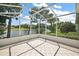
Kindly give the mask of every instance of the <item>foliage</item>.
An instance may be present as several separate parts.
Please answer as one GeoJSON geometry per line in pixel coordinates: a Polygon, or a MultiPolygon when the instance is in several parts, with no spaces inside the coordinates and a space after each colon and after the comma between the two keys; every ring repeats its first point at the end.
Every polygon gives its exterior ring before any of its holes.
{"type": "MultiPolygon", "coordinates": [[[[28,28],[30,26],[27,24],[21,24],[20,27],[23,28],[28,28]]],[[[12,25],[13,28],[19,28],[19,25],[12,25]]]]}
{"type": "Polygon", "coordinates": [[[77,31],[75,29],[75,24],[74,24],[70,22],[64,22],[66,23],[62,23],[60,27],[60,31],[63,33],[73,32],[77,31]]]}
{"type": "MultiPolygon", "coordinates": [[[[70,39],[79,40],[79,38],[76,32],[71,32],[64,34],[66,33],[61,33],[60,31],[57,35],[59,37],[69,38],[70,39]]],[[[56,34],[57,33],[46,33],[49,35],[56,36],[56,34]]]]}
{"type": "Polygon", "coordinates": [[[55,33],[56,31],[56,24],[51,25],[53,26],[49,25],[48,28],[51,32],[51,33],[55,33]]]}
{"type": "MultiPolygon", "coordinates": [[[[32,15],[33,14],[37,12],[39,12],[39,13],[38,13],[34,15],[35,19],[34,19],[36,21],[37,19],[40,19],[41,20],[41,19],[47,20],[51,25],[49,26],[49,29],[51,32],[55,32],[55,26],[54,26],[55,24],[54,23],[56,22],[56,20],[59,20],[58,18],[56,19],[55,17],[54,18],[52,13],[49,13],[50,11],[49,9],[44,9],[45,7],[41,7],[41,8],[33,7],[29,13],[32,15]],[[41,12],[38,11],[43,10],[41,12]],[[40,15],[40,14],[42,14],[40,15]],[[41,15],[43,15],[41,16],[41,15]],[[42,16],[44,16],[42,17],[42,16]]],[[[32,17],[32,20],[33,20],[33,17],[32,17]]],[[[43,31],[43,28],[42,28],[43,31]]],[[[37,21],[37,22],[39,22],[37,21]]],[[[38,25],[38,24],[37,24],[38,25]]],[[[43,24],[44,25],[44,24],[43,24]]]]}
{"type": "MultiPolygon", "coordinates": [[[[44,24],[40,24],[40,33],[43,33],[45,30],[45,25],[44,24]]],[[[32,28],[33,29],[37,30],[36,31],[37,34],[38,32],[38,27],[39,29],[38,25],[39,27],[38,23],[37,25],[33,25],[32,28]]]]}
{"type": "Polygon", "coordinates": [[[41,24],[41,26],[40,33],[44,33],[45,31],[45,24],[41,24]]]}

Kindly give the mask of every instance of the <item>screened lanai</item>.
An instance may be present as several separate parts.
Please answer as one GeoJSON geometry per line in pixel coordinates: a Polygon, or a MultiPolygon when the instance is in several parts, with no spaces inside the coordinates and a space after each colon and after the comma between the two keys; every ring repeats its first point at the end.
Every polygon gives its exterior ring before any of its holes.
{"type": "Polygon", "coordinates": [[[6,20],[7,21],[3,23],[7,24],[4,26],[6,30],[5,29],[6,34],[0,35],[0,36],[4,36],[0,39],[0,56],[79,56],[79,42],[78,38],[79,40],[78,33],[79,35],[79,30],[78,30],[79,28],[78,17],[79,19],[78,14],[79,12],[78,11],[79,7],[78,9],[79,4],[68,4],[62,3],[64,4],[50,3],[35,3],[37,4],[31,3],[27,3],[15,4],[11,3],[13,4],[6,4],[8,3],[4,4],[5,3],[1,4],[0,5],[1,6],[0,13],[0,17],[2,20],[6,20]],[[64,24],[64,26],[65,27],[69,28],[65,30],[62,30],[64,24]],[[69,8],[68,6],[73,6],[71,7],[70,7],[71,11],[67,8],[69,8]],[[70,27],[67,27],[66,24],[67,26],[68,23],[70,27]],[[63,5],[63,7],[60,6],[63,5]],[[73,25],[72,27],[71,24],[73,25]],[[62,8],[62,12],[61,10],[62,8]],[[6,19],[3,19],[4,18],[6,19]]]}

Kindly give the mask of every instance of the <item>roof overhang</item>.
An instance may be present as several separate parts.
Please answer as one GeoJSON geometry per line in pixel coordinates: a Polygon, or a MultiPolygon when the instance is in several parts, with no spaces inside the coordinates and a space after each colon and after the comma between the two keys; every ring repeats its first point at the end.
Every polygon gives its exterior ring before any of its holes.
{"type": "MultiPolygon", "coordinates": [[[[18,16],[21,12],[22,11],[19,12],[15,10],[14,11],[10,10],[9,11],[7,10],[1,12],[0,10],[0,16],[6,17],[9,18],[13,18],[18,16]]],[[[13,5],[4,4],[0,4],[0,6],[5,7],[4,9],[8,8],[6,7],[13,8],[16,9],[14,8],[22,9],[21,6],[13,5]]]]}

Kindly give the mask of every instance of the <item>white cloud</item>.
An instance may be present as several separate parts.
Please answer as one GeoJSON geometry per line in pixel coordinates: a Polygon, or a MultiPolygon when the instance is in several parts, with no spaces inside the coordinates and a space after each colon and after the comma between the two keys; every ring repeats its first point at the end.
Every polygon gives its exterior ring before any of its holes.
{"type": "Polygon", "coordinates": [[[22,18],[30,20],[30,17],[28,16],[26,16],[22,18]]]}
{"type": "Polygon", "coordinates": [[[37,25],[37,23],[32,23],[33,25],[37,25]]]}
{"type": "MultiPolygon", "coordinates": [[[[60,17],[59,16],[60,21],[65,21],[63,22],[68,21],[69,21],[73,23],[75,23],[75,15],[73,13],[72,15],[68,15],[60,17]]],[[[60,16],[58,15],[62,15],[67,14],[72,12],[69,11],[64,11],[58,10],[54,10],[57,15],[60,16]]]]}
{"type": "Polygon", "coordinates": [[[74,23],[75,23],[75,15],[69,15],[67,16],[59,17],[60,21],[64,21],[62,22],[68,21],[74,23]]]}
{"type": "Polygon", "coordinates": [[[60,9],[63,7],[59,5],[55,5],[52,7],[60,9]]]}
{"type": "MultiPolygon", "coordinates": [[[[75,23],[75,14],[71,14],[73,15],[70,15],[59,17],[60,21],[66,22],[64,21],[69,21],[73,23],[75,23]]],[[[56,14],[58,16],[66,14],[71,13],[70,11],[65,11],[54,9],[53,10],[56,14]]],[[[49,7],[50,12],[48,13],[53,13],[51,9],[49,7]]]]}
{"type": "Polygon", "coordinates": [[[72,12],[69,11],[65,11],[54,9],[52,10],[58,15],[56,16],[67,14],[72,12]]]}
{"type": "Polygon", "coordinates": [[[53,13],[51,9],[49,8],[48,7],[49,12],[50,13],[48,14],[53,13]]]}
{"type": "Polygon", "coordinates": [[[34,6],[39,7],[47,7],[49,6],[45,3],[33,3],[34,6]]]}
{"type": "Polygon", "coordinates": [[[23,15],[24,14],[20,14],[19,17],[22,17],[23,15]]]}

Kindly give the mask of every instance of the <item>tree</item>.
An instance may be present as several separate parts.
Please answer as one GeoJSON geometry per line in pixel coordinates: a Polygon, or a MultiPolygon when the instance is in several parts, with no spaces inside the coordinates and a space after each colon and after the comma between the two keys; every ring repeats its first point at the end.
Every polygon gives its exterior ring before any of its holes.
{"type": "Polygon", "coordinates": [[[70,22],[64,22],[66,23],[62,23],[60,27],[60,31],[63,33],[73,32],[77,31],[75,29],[75,24],[74,24],[70,22]]]}
{"type": "MultiPolygon", "coordinates": [[[[41,16],[39,14],[40,14],[44,17],[43,19],[47,20],[51,25],[49,29],[51,30],[51,32],[54,32],[55,31],[55,27],[53,27],[53,24],[56,22],[56,18],[54,18],[52,13],[49,13],[50,12],[49,9],[44,9],[45,7],[37,8],[37,7],[35,7],[31,9],[30,14],[33,14],[39,11],[42,10],[42,11],[36,14],[35,17],[36,17],[36,19],[40,18],[41,16]],[[44,10],[42,10],[43,8],[44,10]],[[48,19],[48,18],[50,18],[48,19]],[[52,17],[52,18],[51,18],[52,17]],[[51,19],[50,19],[51,18],[51,19]]],[[[59,20],[58,18],[57,20],[59,20]]]]}
{"type": "MultiPolygon", "coordinates": [[[[55,29],[56,25],[57,24],[53,24],[57,21],[59,21],[59,18],[56,19],[56,17],[52,17],[55,15],[52,13],[48,13],[51,11],[48,9],[46,9],[41,12],[39,13],[42,14],[51,25],[50,24],[49,29],[52,31],[50,32],[55,32],[56,28],[55,29]]],[[[40,8],[43,9],[45,7],[40,8]]]]}
{"type": "Polygon", "coordinates": [[[22,24],[21,27],[24,28],[28,28],[28,25],[26,24],[22,24]]]}
{"type": "Polygon", "coordinates": [[[55,19],[57,18],[51,18],[53,19],[49,19],[48,22],[52,25],[49,26],[52,33],[56,32],[56,23],[54,22],[59,21],[59,18],[55,19]]]}
{"type": "MultiPolygon", "coordinates": [[[[35,27],[36,29],[37,34],[38,33],[38,29],[37,28],[39,27],[41,19],[42,19],[39,14],[38,12],[37,14],[36,14],[31,17],[31,21],[37,23],[37,26],[35,27]]],[[[29,12],[31,15],[39,11],[40,11],[40,9],[36,7],[31,8],[31,11],[29,12]]]]}

